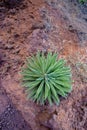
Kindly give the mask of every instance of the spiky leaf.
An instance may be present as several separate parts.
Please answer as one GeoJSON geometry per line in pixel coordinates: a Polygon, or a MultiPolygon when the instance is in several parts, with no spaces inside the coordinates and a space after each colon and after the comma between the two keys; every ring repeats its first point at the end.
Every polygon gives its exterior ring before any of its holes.
{"type": "Polygon", "coordinates": [[[26,87],[27,91],[28,97],[29,98],[38,103],[43,104],[45,104],[47,100],[51,106],[54,103],[59,104],[59,96],[61,96],[66,97],[68,93],[70,93],[72,89],[71,84],[71,72],[70,67],[69,67],[65,65],[66,63],[64,59],[57,59],[57,54],[55,53],[49,53],[46,55],[43,53],[38,52],[36,55],[37,56],[32,56],[32,57],[27,59],[26,67],[22,70],[22,74],[23,78],[22,77],[23,82],[23,86],[26,87]]]}

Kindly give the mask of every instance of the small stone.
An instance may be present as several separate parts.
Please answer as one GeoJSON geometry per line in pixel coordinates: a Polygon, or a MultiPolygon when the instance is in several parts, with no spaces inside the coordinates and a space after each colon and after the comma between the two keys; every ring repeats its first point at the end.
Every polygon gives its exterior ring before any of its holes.
{"type": "Polygon", "coordinates": [[[16,11],[14,8],[10,10],[9,13],[13,15],[15,15],[16,11]]]}
{"type": "Polygon", "coordinates": [[[7,44],[5,47],[5,49],[14,49],[14,45],[12,44],[7,44]]]}
{"type": "Polygon", "coordinates": [[[13,50],[13,54],[18,54],[20,52],[20,48],[16,48],[18,49],[13,50]]]}
{"type": "Polygon", "coordinates": [[[44,29],[45,28],[44,24],[40,23],[36,23],[34,24],[33,24],[31,28],[32,30],[37,29],[44,29]]]}
{"type": "Polygon", "coordinates": [[[18,34],[14,34],[14,38],[17,38],[21,35],[18,34]]]}

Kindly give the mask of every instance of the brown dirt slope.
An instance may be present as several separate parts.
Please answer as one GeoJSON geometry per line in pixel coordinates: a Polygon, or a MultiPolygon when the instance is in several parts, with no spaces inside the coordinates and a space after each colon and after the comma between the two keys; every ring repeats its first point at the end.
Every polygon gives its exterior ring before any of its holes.
{"type": "MultiPolygon", "coordinates": [[[[0,105],[0,128],[3,130],[21,129],[29,130],[31,125],[32,130],[87,130],[87,31],[87,22],[83,20],[82,14],[79,15],[79,8],[76,1],[72,2],[67,0],[58,0],[60,1],[54,0],[24,0],[19,3],[14,3],[14,6],[12,3],[8,4],[4,4],[3,0],[0,3],[0,72],[2,85],[0,89],[0,105]],[[72,70],[73,90],[71,94],[65,99],[61,98],[61,102],[59,106],[52,105],[52,107],[48,106],[41,106],[36,104],[31,101],[26,99],[25,89],[21,87],[21,76],[20,74],[21,68],[25,63],[26,57],[30,56],[39,50],[45,52],[51,51],[55,51],[59,53],[59,58],[63,57],[66,59],[72,70]],[[5,92],[2,92],[4,88],[5,92]]],[[[83,16],[86,18],[86,15],[83,16]]]]}
{"type": "Polygon", "coordinates": [[[10,99],[8,98],[6,93],[5,90],[4,90],[2,85],[1,84],[0,82],[0,130],[13,130],[11,129],[16,130],[20,130],[18,129],[22,130],[26,129],[24,130],[33,130],[31,128],[24,119],[20,111],[18,111],[12,103],[10,99]]]}

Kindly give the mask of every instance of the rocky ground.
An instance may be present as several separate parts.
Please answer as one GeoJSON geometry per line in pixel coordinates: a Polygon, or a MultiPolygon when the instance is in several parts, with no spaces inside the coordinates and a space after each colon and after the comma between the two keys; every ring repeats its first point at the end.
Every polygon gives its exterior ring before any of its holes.
{"type": "Polygon", "coordinates": [[[1,0],[0,3],[0,130],[25,130],[83,130],[87,130],[87,4],[82,5],[77,3],[77,0],[36,0],[38,1],[32,0],[16,0],[10,0],[10,4],[9,2],[3,3],[3,0],[1,0]],[[30,56],[38,51],[38,50],[46,52],[51,51],[59,53],[59,58],[64,57],[67,61],[67,63],[71,66],[72,72],[73,86],[73,90],[71,94],[65,99],[61,98],[61,102],[59,106],[54,105],[50,107],[51,106],[41,106],[36,104],[31,101],[26,99],[25,89],[21,87],[21,76],[20,74],[21,68],[25,63],[26,57],[30,56]]]}

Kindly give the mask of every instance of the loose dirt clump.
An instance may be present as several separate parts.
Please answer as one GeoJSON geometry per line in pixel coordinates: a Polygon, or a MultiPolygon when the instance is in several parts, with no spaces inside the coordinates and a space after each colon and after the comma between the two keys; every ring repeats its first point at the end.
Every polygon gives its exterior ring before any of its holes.
{"type": "Polygon", "coordinates": [[[20,7],[20,5],[21,5],[23,0],[0,0],[0,5],[9,9],[20,7]]]}

